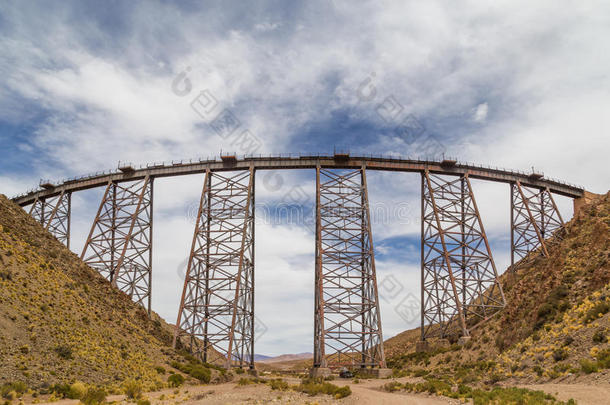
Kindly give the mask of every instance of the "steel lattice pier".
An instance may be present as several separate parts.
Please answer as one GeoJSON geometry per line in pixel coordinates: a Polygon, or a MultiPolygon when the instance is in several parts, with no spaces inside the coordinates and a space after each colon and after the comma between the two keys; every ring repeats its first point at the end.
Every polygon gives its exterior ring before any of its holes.
{"type": "Polygon", "coordinates": [[[511,269],[513,269],[516,262],[526,258],[530,253],[539,249],[541,254],[548,256],[547,246],[550,240],[559,240],[562,233],[556,231],[564,229],[564,223],[550,191],[546,188],[540,189],[523,186],[519,181],[511,185],[511,269]]]}
{"type": "Polygon", "coordinates": [[[446,337],[450,335],[458,335],[469,336],[469,329],[504,307],[505,300],[491,252],[468,176],[444,176],[423,172],[422,177],[422,242],[421,246],[422,284],[422,315],[421,334],[422,340],[432,336],[446,337]]]}
{"type": "Polygon", "coordinates": [[[135,302],[145,307],[150,313],[151,307],[152,247],[153,201],[153,180],[147,177],[145,179],[132,182],[109,183],[106,188],[96,216],[81,255],[81,259],[97,270],[114,285],[131,297],[135,302]]]}
{"type": "Polygon", "coordinates": [[[227,367],[254,367],[254,200],[254,174],[253,169],[229,174],[206,173],[196,225],[177,322],[174,345],[178,339],[204,362],[220,362],[227,367]]]}
{"type": "Polygon", "coordinates": [[[71,192],[62,192],[55,196],[43,198],[37,198],[30,208],[29,214],[33,216],[43,227],[69,248],[70,244],[71,195],[71,192]]]}
{"type": "Polygon", "coordinates": [[[316,172],[317,193],[316,198],[316,236],[314,342],[314,367],[340,366],[375,367],[385,367],[385,363],[376,278],[365,168],[341,172],[318,168],[316,172]]]}

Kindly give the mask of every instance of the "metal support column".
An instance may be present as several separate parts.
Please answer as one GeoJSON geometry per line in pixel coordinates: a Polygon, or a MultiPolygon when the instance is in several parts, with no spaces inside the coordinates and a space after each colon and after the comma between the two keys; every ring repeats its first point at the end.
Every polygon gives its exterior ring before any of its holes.
{"type": "Polygon", "coordinates": [[[152,244],[152,229],[153,179],[147,176],[143,179],[131,182],[109,183],[106,188],[102,200],[80,258],[97,270],[114,285],[129,296],[135,302],[151,311],[152,244]]]}
{"type": "Polygon", "coordinates": [[[358,170],[333,170],[316,167],[316,218],[316,275],[314,331],[314,367],[385,367],[385,363],[374,259],[365,166],[358,170]]]}
{"type": "Polygon", "coordinates": [[[254,172],[254,168],[247,170],[224,174],[207,171],[203,187],[180,306],[175,330],[174,347],[179,341],[201,360],[229,367],[254,367],[254,172]]]}
{"type": "Polygon", "coordinates": [[[474,327],[481,321],[487,319],[505,305],[505,300],[491,252],[468,176],[450,177],[432,174],[427,171],[422,174],[422,298],[422,340],[428,337],[438,336],[443,338],[452,335],[469,336],[469,329],[474,327]],[[459,283],[455,273],[455,268],[460,270],[459,283]]]}
{"type": "Polygon", "coordinates": [[[511,184],[511,269],[514,269],[515,263],[527,257],[531,251],[540,250],[541,255],[548,256],[548,245],[550,240],[557,240],[561,238],[561,234],[558,230],[564,229],[564,223],[549,189],[537,189],[521,185],[519,181],[511,184]]]}
{"type": "Polygon", "coordinates": [[[44,228],[69,248],[70,244],[71,201],[71,192],[62,192],[56,196],[38,199],[38,197],[30,208],[29,214],[35,218],[44,228]]]}

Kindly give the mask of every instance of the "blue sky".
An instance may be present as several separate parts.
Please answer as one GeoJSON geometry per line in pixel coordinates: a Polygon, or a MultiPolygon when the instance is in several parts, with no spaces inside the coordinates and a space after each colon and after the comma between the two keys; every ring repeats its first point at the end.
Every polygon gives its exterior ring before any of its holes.
{"type": "MultiPolygon", "coordinates": [[[[607,50],[610,33],[610,7],[603,1],[578,2],[558,8],[554,2],[466,2],[456,8],[443,1],[321,2],[184,2],[6,1],[0,7],[0,145],[4,154],[0,163],[0,192],[12,196],[36,186],[41,178],[57,180],[116,167],[119,160],[144,163],[213,156],[222,151],[269,153],[331,153],[334,148],[366,153],[417,156],[447,154],[466,161],[524,170],[534,166],[549,176],[582,185],[594,192],[607,192],[610,171],[606,162],[610,144],[610,54],[607,50]],[[239,130],[227,137],[218,136],[211,124],[215,116],[226,109],[240,122],[239,130]],[[235,135],[245,130],[256,147],[236,141],[235,135]],[[195,100],[211,102],[196,112],[191,105],[195,100]]],[[[303,224],[276,220],[257,224],[257,316],[269,329],[257,342],[256,352],[266,354],[311,351],[313,292],[313,236],[303,224]]],[[[405,286],[403,295],[419,291],[419,177],[402,173],[369,173],[370,200],[385,212],[373,225],[379,280],[393,276],[405,286]]],[[[181,267],[188,252],[193,225],[189,210],[201,194],[202,175],[156,181],[153,308],[172,323],[175,319],[181,286],[181,267]]],[[[509,262],[508,189],[503,185],[473,182],[499,270],[509,262]]],[[[305,205],[313,203],[314,180],[312,171],[271,173],[267,186],[262,172],[257,175],[257,203],[273,208],[297,190],[305,205]]],[[[72,249],[79,253],[101,195],[98,189],[74,195],[72,249]]],[[[418,323],[404,321],[394,312],[395,303],[385,298],[381,304],[386,338],[418,323]]],[[[571,217],[571,201],[558,199],[564,216],[571,217]]]]}

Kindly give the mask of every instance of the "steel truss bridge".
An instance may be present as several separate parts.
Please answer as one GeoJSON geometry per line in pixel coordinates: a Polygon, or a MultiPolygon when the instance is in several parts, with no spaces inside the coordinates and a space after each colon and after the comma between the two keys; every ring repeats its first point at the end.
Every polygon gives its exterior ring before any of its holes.
{"type": "Polygon", "coordinates": [[[582,199],[585,192],[582,188],[546,178],[542,174],[526,173],[459,163],[450,159],[435,161],[356,156],[336,153],[328,156],[249,157],[223,156],[219,159],[141,167],[123,164],[116,171],[64,181],[58,185],[43,181],[39,189],[13,199],[61,241],[69,247],[71,200],[72,192],[99,187],[104,187],[103,196],[81,255],[83,260],[150,312],[151,300],[153,210],[153,183],[155,178],[195,174],[203,175],[203,185],[176,325],[174,344],[179,341],[203,361],[220,362],[227,367],[254,368],[254,309],[255,171],[275,169],[315,169],[316,181],[314,367],[352,366],[383,369],[385,365],[366,172],[377,170],[421,173],[421,338],[464,336],[505,306],[505,299],[471,184],[471,178],[507,183],[511,191],[511,269],[519,261],[541,254],[548,255],[548,244],[561,237],[564,223],[553,198],[553,194],[582,199]]]}

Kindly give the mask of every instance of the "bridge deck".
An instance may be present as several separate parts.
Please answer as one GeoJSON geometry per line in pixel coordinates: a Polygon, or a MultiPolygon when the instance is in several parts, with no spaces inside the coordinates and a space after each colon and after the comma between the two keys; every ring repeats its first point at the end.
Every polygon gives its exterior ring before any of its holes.
{"type": "Polygon", "coordinates": [[[342,155],[332,156],[265,157],[247,157],[240,159],[220,159],[195,162],[152,165],[131,170],[113,172],[67,180],[52,187],[48,183],[44,189],[32,191],[12,199],[20,206],[25,206],[34,202],[36,198],[53,196],[65,192],[83,190],[103,186],[110,181],[120,182],[141,179],[147,176],[154,178],[177,176],[204,173],[208,168],[212,171],[246,170],[252,167],[256,170],[297,169],[314,169],[318,164],[324,168],[358,168],[364,165],[370,170],[376,170],[410,172],[422,172],[426,170],[435,173],[451,175],[467,174],[472,178],[508,183],[519,181],[524,185],[541,188],[548,188],[553,193],[578,199],[584,195],[584,189],[581,187],[517,171],[466,164],[443,165],[438,161],[415,160],[391,158],[355,156],[347,159],[342,155]]]}

